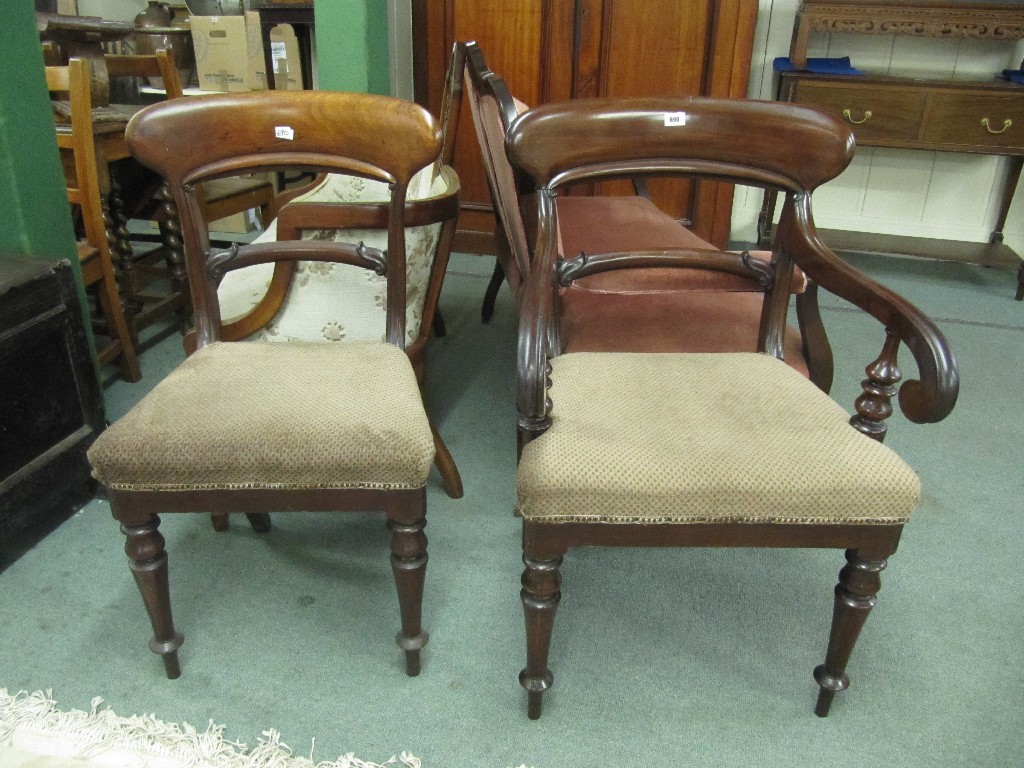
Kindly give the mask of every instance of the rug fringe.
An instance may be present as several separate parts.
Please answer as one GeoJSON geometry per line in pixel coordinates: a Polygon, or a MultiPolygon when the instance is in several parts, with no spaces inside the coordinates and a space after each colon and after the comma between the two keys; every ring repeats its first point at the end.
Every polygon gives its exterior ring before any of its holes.
{"type": "Polygon", "coordinates": [[[164,723],[152,714],[121,717],[108,708],[100,709],[104,699],[97,697],[92,700],[90,711],[73,710],[65,712],[58,709],[51,690],[11,694],[0,688],[0,744],[40,754],[94,760],[103,765],[129,764],[122,761],[130,755],[137,766],[140,756],[148,768],[421,768],[421,761],[409,752],[402,752],[381,764],[360,760],[351,752],[333,761],[316,762],[311,758],[296,756],[274,728],[264,731],[251,751],[247,745],[224,737],[225,726],[210,721],[204,732],[189,724],[164,723]]]}

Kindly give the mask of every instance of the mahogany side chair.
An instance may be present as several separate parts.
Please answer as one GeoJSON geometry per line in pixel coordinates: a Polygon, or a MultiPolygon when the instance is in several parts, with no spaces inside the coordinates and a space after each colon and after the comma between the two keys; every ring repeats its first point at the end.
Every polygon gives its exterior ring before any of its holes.
{"type": "Polygon", "coordinates": [[[71,58],[66,66],[46,66],[47,88],[53,96],[66,100],[68,120],[56,124],[56,140],[64,169],[68,201],[79,214],[78,226],[83,238],[76,243],[85,288],[95,287],[96,301],[104,322],[100,330],[110,341],[97,349],[99,363],[118,362],[124,380],[135,382],[141,379],[141,368],[123,308],[112,260],[108,229],[112,225],[105,192],[101,185],[107,174],[100,172],[100,163],[106,161],[97,150],[92,115],[90,66],[87,59],[71,58]]]}
{"type": "MultiPolygon", "coordinates": [[[[771,254],[755,250],[747,256],[752,268],[744,274],[685,269],[648,268],[589,275],[563,288],[562,329],[567,347],[573,351],[753,351],[771,254]]],[[[466,55],[465,87],[487,176],[498,226],[498,258],[482,311],[485,322],[490,316],[503,276],[517,302],[533,261],[534,193],[532,182],[510,166],[504,152],[505,133],[527,106],[513,97],[503,79],[489,69],[478,44],[468,43],[466,55]]],[[[554,200],[558,211],[557,247],[561,259],[574,259],[585,253],[688,248],[713,249],[712,245],[695,235],[645,196],[647,178],[639,172],[631,178],[637,195],[561,195],[554,200]]],[[[833,356],[818,309],[816,286],[797,270],[792,282],[799,327],[785,327],[786,361],[827,392],[832,384],[833,356]]]]}
{"type": "Polygon", "coordinates": [[[812,110],[777,103],[678,98],[582,100],[533,108],[511,125],[506,146],[512,165],[537,188],[536,251],[520,302],[517,399],[521,453],[517,477],[517,513],[523,521],[523,603],[526,621],[527,663],[520,676],[531,718],[540,717],[543,695],[553,685],[548,652],[560,593],[560,564],[569,549],[579,547],[780,547],[845,549],[847,564],[839,574],[831,632],[824,663],[813,670],[819,689],[816,714],[826,716],[836,694],[848,687],[847,662],[880,587],[880,577],[920,496],[920,481],[911,468],[882,442],[895,396],[909,421],[925,424],[943,419],[956,403],[959,378],[954,356],[939,329],[910,303],[856,271],[823,245],[813,226],[811,192],[846,168],[855,149],[852,133],[836,119],[812,110]],[[587,276],[652,267],[766,274],[742,255],[701,248],[584,254],[573,260],[559,260],[557,196],[575,185],[639,174],[718,179],[784,193],[785,203],[767,271],[755,351],[670,353],[570,351],[558,317],[565,309],[564,288],[587,276]],[[869,362],[853,416],[786,363],[785,322],[796,267],[824,289],[854,304],[881,324],[879,358],[869,362]],[[901,383],[897,354],[902,343],[912,353],[919,377],[901,383]]]}
{"type": "Polygon", "coordinates": [[[406,194],[411,178],[438,156],[442,140],[435,118],[416,104],[382,96],[312,91],[273,91],[200,96],[151,105],[132,117],[126,137],[133,156],[167,180],[179,212],[196,321],[193,353],[124,417],[112,425],[89,451],[95,477],[106,487],[113,512],[127,538],[126,551],[155,632],[150,648],[162,657],[168,677],[180,675],[177,651],[183,641],[172,620],[165,543],[158,529],[160,514],[175,512],[246,513],[257,530],[266,530],[270,511],[384,511],[391,533],[391,563],[398,591],[401,627],[397,637],[409,676],[419,673],[421,650],[429,639],[420,622],[427,553],[425,488],[435,446],[413,369],[406,352],[406,194]],[[246,173],[287,170],[351,174],[390,185],[387,251],[361,244],[303,240],[211,248],[203,216],[198,185],[208,180],[246,173]],[[222,341],[217,284],[231,270],[279,260],[354,265],[387,278],[385,340],[277,343],[222,341]]]}

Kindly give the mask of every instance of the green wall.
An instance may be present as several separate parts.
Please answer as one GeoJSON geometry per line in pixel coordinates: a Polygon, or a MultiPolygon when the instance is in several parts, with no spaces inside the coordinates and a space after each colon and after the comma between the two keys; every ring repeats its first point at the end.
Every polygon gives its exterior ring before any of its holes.
{"type": "Polygon", "coordinates": [[[317,65],[320,89],[387,94],[390,89],[386,0],[318,0],[314,5],[316,28],[317,65]]]}
{"type": "Polygon", "coordinates": [[[3,225],[0,229],[0,252],[42,260],[68,258],[77,266],[71,222],[67,210],[66,193],[54,136],[53,119],[46,91],[41,49],[35,26],[34,8],[25,2],[14,2],[6,9],[4,24],[0,26],[0,47],[7,62],[0,83],[0,209],[3,213],[3,225]]]}

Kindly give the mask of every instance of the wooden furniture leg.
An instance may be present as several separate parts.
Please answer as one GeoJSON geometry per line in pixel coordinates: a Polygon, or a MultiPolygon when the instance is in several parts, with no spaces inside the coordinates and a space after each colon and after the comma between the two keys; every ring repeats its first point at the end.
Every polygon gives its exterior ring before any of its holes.
{"type": "Polygon", "coordinates": [[[494,268],[486,290],[481,310],[482,322],[487,323],[492,319],[494,312],[497,295],[504,280],[504,273],[500,261],[496,260],[494,268]]]}
{"type": "Polygon", "coordinates": [[[455,499],[462,498],[464,491],[460,473],[446,445],[431,420],[430,425],[435,447],[435,455],[434,464],[440,473],[445,491],[449,498],[455,499]]]}
{"type": "Polygon", "coordinates": [[[168,579],[167,556],[165,550],[165,540],[158,530],[160,520],[157,515],[150,514],[137,521],[122,520],[121,529],[126,537],[125,551],[131,561],[130,567],[142,597],[154,631],[154,636],[149,645],[151,650],[161,656],[168,679],[176,679],[181,675],[177,651],[183,642],[183,637],[175,631],[172,617],[168,579]]]}
{"type": "Polygon", "coordinates": [[[391,562],[398,595],[401,619],[401,630],[396,636],[396,642],[405,653],[407,675],[416,676],[420,673],[421,649],[428,643],[429,635],[422,627],[422,599],[427,559],[427,538],[424,532],[426,504],[425,488],[416,493],[414,500],[393,500],[387,510],[388,526],[391,532],[391,562]]]}
{"type": "Polygon", "coordinates": [[[825,663],[814,668],[814,677],[820,688],[814,714],[820,717],[827,717],[836,694],[849,687],[849,678],[845,671],[849,659],[862,628],[871,610],[875,605],[881,584],[880,575],[887,565],[887,558],[892,552],[879,553],[863,552],[851,549],[846,551],[847,565],[841,570],[835,592],[834,612],[825,663]]]}
{"type": "MultiPolygon", "coordinates": [[[[989,242],[993,244],[1003,243],[1003,231],[1010,208],[1024,165],[1024,156],[1012,156],[1007,158],[1009,163],[1008,174],[1001,191],[1000,202],[1000,209],[995,228],[991,234],[989,242]]],[[[1024,259],[1017,271],[1017,279],[1018,283],[1015,294],[1015,300],[1020,301],[1024,300],[1024,259]]]]}
{"type": "Polygon", "coordinates": [[[521,600],[524,610],[527,640],[527,666],[520,672],[519,681],[528,694],[528,715],[530,719],[538,719],[541,714],[543,693],[551,687],[554,677],[548,666],[548,658],[555,615],[561,597],[560,586],[561,582],[560,567],[563,558],[559,556],[549,559],[536,559],[524,552],[523,561],[526,567],[522,576],[521,600]]]}

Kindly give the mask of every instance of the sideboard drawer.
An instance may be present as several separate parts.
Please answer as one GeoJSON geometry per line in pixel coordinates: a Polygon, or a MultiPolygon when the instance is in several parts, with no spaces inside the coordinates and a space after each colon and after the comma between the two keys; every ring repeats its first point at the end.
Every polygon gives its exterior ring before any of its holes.
{"type": "Polygon", "coordinates": [[[971,94],[933,93],[921,138],[930,144],[968,145],[994,148],[1024,148],[1024,99],[999,96],[990,96],[971,94]]]}
{"type": "Polygon", "coordinates": [[[924,114],[927,97],[925,93],[911,90],[881,90],[853,85],[798,81],[792,99],[799,104],[817,108],[830,113],[852,126],[857,140],[897,140],[914,141],[918,138],[924,114]]]}

